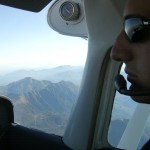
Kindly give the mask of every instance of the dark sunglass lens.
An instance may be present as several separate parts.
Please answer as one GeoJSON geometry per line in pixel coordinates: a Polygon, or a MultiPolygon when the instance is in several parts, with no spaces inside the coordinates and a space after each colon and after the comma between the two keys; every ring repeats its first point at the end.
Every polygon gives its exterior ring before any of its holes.
{"type": "Polygon", "coordinates": [[[143,41],[147,39],[149,34],[148,28],[144,27],[146,28],[144,28],[141,30],[135,33],[132,37],[132,41],[135,42],[139,42],[143,41]]]}
{"type": "Polygon", "coordinates": [[[136,33],[140,32],[141,33],[143,29],[143,24],[141,19],[139,18],[129,18],[125,20],[124,25],[124,29],[127,35],[130,40],[131,41],[135,41],[137,35],[140,36],[136,33]]]}

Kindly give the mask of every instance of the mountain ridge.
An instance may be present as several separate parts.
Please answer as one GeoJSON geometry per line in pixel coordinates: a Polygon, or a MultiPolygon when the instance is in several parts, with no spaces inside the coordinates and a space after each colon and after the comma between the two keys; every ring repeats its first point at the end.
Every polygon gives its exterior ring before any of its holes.
{"type": "Polygon", "coordinates": [[[43,80],[37,80],[30,77],[26,77],[26,78],[20,80],[9,84],[4,86],[0,86],[0,95],[3,95],[7,97],[12,101],[14,106],[15,122],[16,122],[25,126],[27,126],[40,129],[39,128],[39,127],[43,130],[60,135],[64,132],[64,126],[65,126],[70,113],[72,109],[74,104],[76,103],[76,99],[78,91],[78,86],[74,85],[72,82],[68,81],[61,81],[57,83],[52,83],[51,81],[43,80]],[[35,119],[36,121],[36,126],[35,123],[35,119]]]}
{"type": "Polygon", "coordinates": [[[12,82],[17,81],[26,77],[30,77],[39,80],[47,80],[56,83],[62,80],[66,81],[70,81],[77,85],[79,85],[80,82],[82,77],[83,71],[83,67],[81,66],[69,66],[65,65],[67,66],[60,66],[48,69],[42,69],[36,70],[38,69],[24,70],[20,70],[9,73],[5,75],[1,76],[0,85],[6,85],[12,82]]]}

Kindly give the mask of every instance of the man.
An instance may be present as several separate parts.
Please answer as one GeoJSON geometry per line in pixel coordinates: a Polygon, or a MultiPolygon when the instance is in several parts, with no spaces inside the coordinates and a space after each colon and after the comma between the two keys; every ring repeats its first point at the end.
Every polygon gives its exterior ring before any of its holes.
{"type": "MultiPolygon", "coordinates": [[[[126,71],[128,81],[132,84],[132,89],[137,90],[146,89],[150,89],[150,0],[127,0],[127,3],[125,7],[123,15],[124,21],[122,30],[118,36],[114,45],[111,52],[111,58],[117,61],[121,61],[126,64],[125,65],[125,73],[126,71]]],[[[132,98],[136,101],[142,103],[150,103],[150,95],[148,96],[133,96],[132,98]]]]}
{"type": "MultiPolygon", "coordinates": [[[[145,89],[149,89],[150,92],[150,0],[127,0],[123,15],[123,19],[124,21],[122,30],[118,36],[114,45],[111,52],[111,58],[116,61],[120,61],[124,63],[125,63],[125,71],[127,75],[127,80],[131,83],[132,89],[133,90],[137,91],[145,89]]],[[[150,95],[148,96],[132,96],[132,100],[133,99],[138,102],[150,104],[150,95]]],[[[150,140],[143,148],[143,150],[145,149],[150,150],[150,140]]]]}

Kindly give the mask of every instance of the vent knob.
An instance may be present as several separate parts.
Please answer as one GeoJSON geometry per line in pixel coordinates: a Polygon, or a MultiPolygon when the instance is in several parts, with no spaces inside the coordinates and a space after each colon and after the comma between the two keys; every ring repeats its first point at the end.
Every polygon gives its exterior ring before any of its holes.
{"type": "Polygon", "coordinates": [[[68,21],[73,21],[78,19],[80,15],[80,8],[78,4],[74,2],[70,1],[67,1],[63,3],[62,4],[60,7],[59,12],[63,20],[68,21]]]}

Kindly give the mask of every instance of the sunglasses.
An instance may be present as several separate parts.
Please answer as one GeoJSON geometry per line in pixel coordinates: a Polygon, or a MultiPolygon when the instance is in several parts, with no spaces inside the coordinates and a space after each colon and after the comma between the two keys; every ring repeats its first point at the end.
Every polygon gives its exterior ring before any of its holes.
{"type": "Polygon", "coordinates": [[[148,28],[150,25],[150,19],[147,19],[139,17],[127,17],[129,18],[125,18],[123,26],[124,28],[124,30],[127,36],[131,42],[139,42],[147,39],[150,35],[150,30],[148,30],[148,28]]]}

